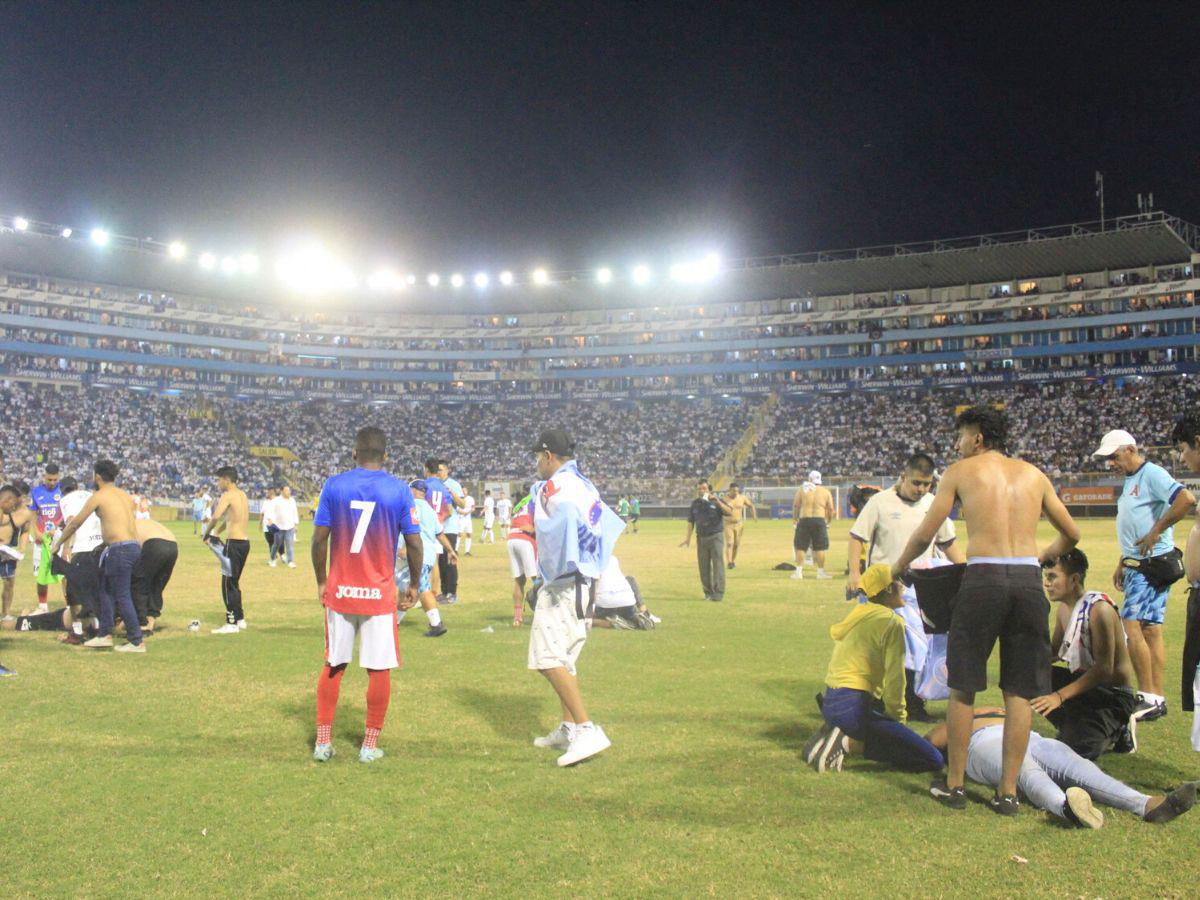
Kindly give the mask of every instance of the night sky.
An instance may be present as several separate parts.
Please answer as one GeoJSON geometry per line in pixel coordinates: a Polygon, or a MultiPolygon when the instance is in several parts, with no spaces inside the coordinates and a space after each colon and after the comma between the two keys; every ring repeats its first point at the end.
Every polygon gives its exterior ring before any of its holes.
{"type": "Polygon", "coordinates": [[[423,268],[584,267],[645,254],[717,249],[729,257],[953,236],[1096,218],[1093,170],[1106,175],[1109,214],[1135,212],[1135,193],[1153,191],[1159,208],[1200,221],[1200,129],[1194,94],[1195,8],[1187,4],[933,5],[785,3],[477,3],[0,3],[0,212],[84,227],[100,222],[121,233],[266,252],[282,237],[316,233],[353,256],[423,268]]]}

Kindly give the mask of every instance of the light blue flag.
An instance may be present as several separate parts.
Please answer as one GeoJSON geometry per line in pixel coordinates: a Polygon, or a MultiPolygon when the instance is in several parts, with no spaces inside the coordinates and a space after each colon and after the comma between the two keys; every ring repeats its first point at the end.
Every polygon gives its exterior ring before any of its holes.
{"type": "MultiPolygon", "coordinates": [[[[546,582],[576,574],[593,579],[599,578],[611,556],[618,538],[625,528],[625,524],[594,492],[590,508],[582,509],[574,502],[562,502],[550,518],[537,520],[537,542],[539,571],[546,582]]],[[[595,488],[579,471],[573,460],[563,465],[570,469],[593,493],[595,488]]],[[[539,503],[545,481],[533,485],[531,496],[539,503]]]]}

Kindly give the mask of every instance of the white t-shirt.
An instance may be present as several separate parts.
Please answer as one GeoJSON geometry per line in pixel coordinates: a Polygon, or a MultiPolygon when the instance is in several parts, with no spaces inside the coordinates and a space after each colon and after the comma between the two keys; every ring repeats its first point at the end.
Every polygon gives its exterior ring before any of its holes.
{"type": "Polygon", "coordinates": [[[496,503],[496,512],[501,522],[507,522],[511,516],[512,502],[506,497],[499,499],[496,503]]]}
{"type": "Polygon", "coordinates": [[[269,525],[276,524],[276,510],[277,498],[269,498],[262,501],[261,512],[262,531],[267,532],[269,525]]]}
{"type": "Polygon", "coordinates": [[[297,527],[299,520],[298,508],[295,498],[279,496],[275,499],[272,511],[274,522],[280,530],[291,530],[297,527]]]}
{"type": "MultiPolygon", "coordinates": [[[[72,541],[72,553],[88,552],[95,549],[103,543],[102,526],[98,516],[93,512],[83,522],[76,531],[72,541]]],[[[64,524],[79,513],[92,495],[90,491],[80,489],[62,497],[60,501],[60,509],[64,520],[64,524]]]]}
{"type": "Polygon", "coordinates": [[[494,514],[495,504],[494,498],[490,496],[485,496],[483,503],[483,509],[485,516],[491,516],[494,514]]]}
{"type": "Polygon", "coordinates": [[[209,493],[205,492],[201,498],[203,500],[204,504],[202,515],[202,520],[206,521],[212,517],[212,508],[213,498],[209,493]]]}
{"type": "Polygon", "coordinates": [[[631,586],[622,571],[615,555],[613,555],[597,582],[595,605],[600,608],[610,609],[627,607],[636,605],[636,598],[631,586]]]}
{"type": "MultiPolygon", "coordinates": [[[[894,564],[900,557],[910,538],[922,521],[934,500],[934,495],[930,492],[916,502],[905,501],[898,494],[896,488],[892,487],[876,494],[870,498],[851,527],[850,535],[869,545],[867,565],[883,562],[894,564]]],[[[929,559],[934,553],[935,546],[944,547],[955,539],[956,533],[952,520],[947,519],[937,531],[934,541],[914,562],[929,559]]]]}

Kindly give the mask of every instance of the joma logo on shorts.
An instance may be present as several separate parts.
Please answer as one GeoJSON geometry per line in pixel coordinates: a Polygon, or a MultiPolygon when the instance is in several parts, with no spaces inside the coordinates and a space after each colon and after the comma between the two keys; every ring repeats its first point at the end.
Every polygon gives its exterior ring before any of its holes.
{"type": "Polygon", "coordinates": [[[358,587],[354,586],[338,585],[335,599],[350,599],[379,600],[383,599],[381,590],[377,588],[358,587]]]}

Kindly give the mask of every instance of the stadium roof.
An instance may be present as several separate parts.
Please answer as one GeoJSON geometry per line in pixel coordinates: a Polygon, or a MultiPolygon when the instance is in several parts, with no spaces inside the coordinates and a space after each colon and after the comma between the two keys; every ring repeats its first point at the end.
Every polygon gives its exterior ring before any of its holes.
{"type": "Polygon", "coordinates": [[[98,247],[87,241],[13,229],[0,230],[0,267],[15,272],[260,305],[276,305],[290,310],[355,307],[424,313],[493,314],[738,302],[943,287],[1186,263],[1200,248],[1200,228],[1163,212],[1094,222],[927,242],[726,261],[718,278],[706,284],[678,284],[662,279],[641,286],[624,279],[600,286],[590,271],[553,273],[548,285],[521,284],[477,290],[470,284],[455,290],[444,282],[436,289],[420,284],[385,297],[364,289],[337,297],[313,298],[288,295],[268,271],[250,278],[234,278],[170,260],[162,244],[115,237],[108,247],[98,247]]]}

